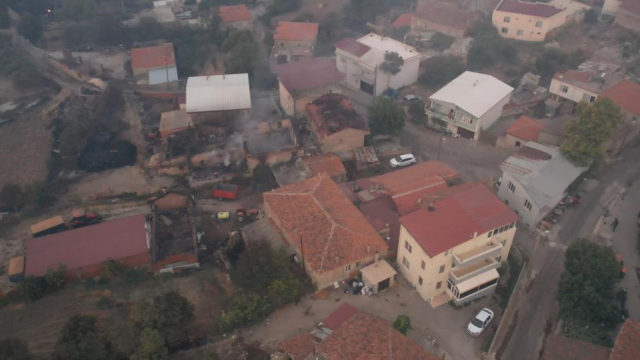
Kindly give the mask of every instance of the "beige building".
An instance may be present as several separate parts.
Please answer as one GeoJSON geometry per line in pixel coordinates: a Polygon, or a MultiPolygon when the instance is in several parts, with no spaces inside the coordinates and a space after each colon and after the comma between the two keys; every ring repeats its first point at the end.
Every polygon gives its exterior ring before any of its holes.
{"type": "Polygon", "coordinates": [[[307,58],[313,57],[318,31],[319,23],[292,22],[280,21],[274,34],[274,42],[273,55],[277,64],[281,64],[307,58]]]}
{"type": "Polygon", "coordinates": [[[556,29],[564,25],[567,20],[567,13],[566,9],[558,9],[552,6],[535,3],[528,3],[511,0],[502,0],[493,12],[492,19],[493,24],[497,29],[499,34],[504,38],[526,41],[543,41],[551,37],[556,29]]]}
{"type": "Polygon", "coordinates": [[[423,299],[435,305],[450,301],[460,304],[491,294],[496,287],[500,276],[496,269],[507,259],[516,230],[515,224],[519,217],[482,183],[475,186],[464,187],[461,191],[402,217],[397,256],[399,270],[415,288],[423,299]]]}
{"type": "Polygon", "coordinates": [[[640,32],[640,1],[636,0],[623,0],[620,4],[618,9],[614,23],[629,30],[640,32]]]}
{"type": "Polygon", "coordinates": [[[446,2],[431,1],[425,2],[418,8],[418,12],[413,15],[411,22],[411,31],[419,33],[434,31],[459,39],[463,38],[467,29],[471,26],[478,17],[479,14],[456,7],[446,2]]]}

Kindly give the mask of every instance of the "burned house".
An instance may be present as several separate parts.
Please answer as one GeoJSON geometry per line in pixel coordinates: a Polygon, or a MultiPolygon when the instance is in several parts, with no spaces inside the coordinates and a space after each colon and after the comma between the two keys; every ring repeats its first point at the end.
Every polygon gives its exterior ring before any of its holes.
{"type": "Polygon", "coordinates": [[[298,144],[297,137],[290,120],[286,119],[280,119],[282,120],[255,122],[252,121],[247,123],[244,130],[247,167],[250,171],[260,164],[271,165],[288,161],[304,153],[298,144]]]}
{"type": "Polygon", "coordinates": [[[271,169],[279,186],[284,186],[292,184],[320,174],[327,174],[335,183],[344,183],[347,179],[347,175],[346,170],[340,158],[334,154],[330,153],[311,156],[302,157],[287,162],[271,165],[271,169]]]}

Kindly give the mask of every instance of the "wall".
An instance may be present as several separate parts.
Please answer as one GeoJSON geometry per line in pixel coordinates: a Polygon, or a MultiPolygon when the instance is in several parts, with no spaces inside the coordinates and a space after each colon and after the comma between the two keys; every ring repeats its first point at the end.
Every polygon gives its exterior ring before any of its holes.
{"type": "Polygon", "coordinates": [[[504,38],[514,39],[524,41],[544,41],[551,31],[565,24],[567,17],[567,11],[565,10],[549,18],[545,18],[521,14],[510,13],[496,10],[492,16],[492,22],[500,35],[504,38]],[[535,26],[538,21],[542,21],[542,27],[535,26]],[[508,28],[508,33],[502,33],[502,28],[508,28]],[[509,22],[505,22],[505,17],[509,17],[509,22]],[[522,34],[518,35],[518,30],[522,30],[522,34]]]}
{"type": "MultiPolygon", "coordinates": [[[[345,78],[343,82],[346,86],[352,89],[356,90],[360,90],[360,75],[363,69],[359,63],[359,58],[358,58],[339,49],[336,49],[336,65],[338,69],[341,73],[345,74],[345,78]]],[[[366,71],[373,71],[367,68],[366,71]]]]}
{"type": "Polygon", "coordinates": [[[391,77],[391,80],[389,84],[389,74],[384,73],[379,67],[377,70],[377,81],[375,85],[375,95],[378,96],[382,94],[386,90],[388,86],[393,89],[398,89],[404,86],[407,86],[415,83],[418,79],[420,60],[420,56],[418,56],[413,58],[406,60],[399,73],[391,77]]]}
{"type": "Polygon", "coordinates": [[[525,145],[528,141],[516,137],[510,134],[505,134],[505,135],[498,138],[496,145],[497,146],[510,149],[516,149],[521,147],[525,145]]]}
{"type": "Polygon", "coordinates": [[[288,116],[294,116],[295,111],[294,104],[294,100],[290,93],[288,91],[280,81],[279,85],[280,103],[280,104],[283,109],[288,116]]]}
{"type": "Polygon", "coordinates": [[[588,91],[554,78],[551,82],[549,90],[550,94],[552,94],[563,99],[569,100],[573,102],[578,103],[582,101],[585,94],[592,96],[594,96],[597,100],[598,94],[588,91]],[[563,85],[568,87],[567,93],[561,92],[561,87],[563,85]]]}
{"type": "Polygon", "coordinates": [[[640,17],[629,12],[621,9],[620,8],[616,16],[614,24],[618,25],[625,28],[629,30],[634,30],[632,31],[640,32],[640,17]]]}
{"type": "Polygon", "coordinates": [[[244,20],[242,21],[237,21],[229,23],[223,24],[221,26],[222,29],[231,29],[231,28],[239,30],[247,30],[254,31],[253,20],[244,20]]]}
{"type": "Polygon", "coordinates": [[[312,101],[329,92],[337,93],[341,92],[340,88],[337,83],[322,86],[310,89],[299,91],[295,91],[291,93],[286,89],[282,83],[279,83],[280,95],[280,103],[286,114],[289,116],[301,117],[306,115],[306,106],[312,101]]]}
{"type": "Polygon", "coordinates": [[[509,102],[511,98],[512,92],[511,92],[493,106],[493,107],[480,117],[480,125],[483,130],[487,129],[501,117],[503,108],[509,102]]]}
{"type": "MultiPolygon", "coordinates": [[[[103,263],[95,264],[73,269],[66,269],[66,281],[80,280],[100,276],[103,269],[103,263]]],[[[135,268],[145,266],[151,264],[151,256],[148,251],[137,255],[133,255],[125,258],[117,259],[129,268],[135,268]]]]}
{"type": "Polygon", "coordinates": [[[345,151],[349,151],[364,146],[364,137],[369,133],[362,130],[350,129],[345,129],[330,135],[321,140],[322,145],[321,146],[323,152],[333,152],[335,153],[345,151]]]}
{"type": "Polygon", "coordinates": [[[282,40],[278,40],[274,39],[274,53],[277,55],[287,55],[288,61],[292,60],[291,58],[294,53],[305,50],[311,52],[307,55],[303,55],[302,57],[309,57],[313,56],[313,50],[315,45],[315,41],[298,41],[282,40]]]}
{"type": "Polygon", "coordinates": [[[528,194],[519,182],[514,179],[510,174],[503,172],[501,185],[498,192],[498,196],[512,209],[521,217],[523,222],[530,228],[535,228],[540,219],[541,215],[537,205],[532,202],[531,201],[528,194]],[[530,211],[524,207],[525,199],[528,199],[532,204],[532,208],[530,211]],[[515,192],[511,192],[508,187],[510,182],[514,184],[516,188],[515,192]]]}
{"type": "Polygon", "coordinates": [[[608,15],[615,16],[618,11],[621,1],[622,0],[605,0],[602,9],[602,15],[608,15]]]}
{"type": "Polygon", "coordinates": [[[423,19],[416,16],[414,16],[412,20],[411,27],[411,31],[434,31],[456,38],[463,38],[464,36],[465,30],[455,28],[423,19]]]}

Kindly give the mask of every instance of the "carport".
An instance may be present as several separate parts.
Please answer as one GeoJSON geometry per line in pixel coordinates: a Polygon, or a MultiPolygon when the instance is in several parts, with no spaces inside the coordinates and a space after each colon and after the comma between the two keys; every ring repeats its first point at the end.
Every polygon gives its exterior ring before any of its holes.
{"type": "Polygon", "coordinates": [[[392,286],[395,284],[395,277],[398,273],[384,260],[380,260],[366,267],[361,270],[363,282],[364,282],[366,287],[371,287],[374,294],[375,294],[392,286]]]}

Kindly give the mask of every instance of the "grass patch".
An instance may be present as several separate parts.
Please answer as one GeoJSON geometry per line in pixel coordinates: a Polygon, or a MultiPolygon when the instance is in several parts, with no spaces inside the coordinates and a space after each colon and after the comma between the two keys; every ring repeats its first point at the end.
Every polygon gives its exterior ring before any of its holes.
{"type": "Polygon", "coordinates": [[[583,341],[608,347],[613,347],[615,335],[615,328],[578,320],[573,320],[569,321],[564,321],[562,331],[563,335],[583,341]]]}
{"type": "Polygon", "coordinates": [[[514,290],[519,276],[522,270],[522,263],[513,256],[509,256],[507,262],[501,267],[498,270],[501,276],[508,275],[507,282],[505,283],[500,283],[496,289],[495,293],[499,296],[498,305],[504,310],[507,306],[514,290]]]}

